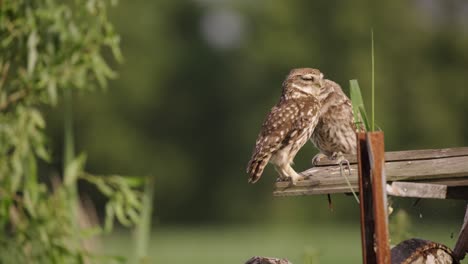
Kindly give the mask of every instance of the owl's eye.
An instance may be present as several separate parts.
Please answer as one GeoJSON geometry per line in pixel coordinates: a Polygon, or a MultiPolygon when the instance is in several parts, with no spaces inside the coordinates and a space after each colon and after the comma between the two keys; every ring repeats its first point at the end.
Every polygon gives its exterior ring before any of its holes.
{"type": "Polygon", "coordinates": [[[311,75],[302,75],[301,78],[302,80],[309,81],[315,81],[315,78],[311,75]]]}

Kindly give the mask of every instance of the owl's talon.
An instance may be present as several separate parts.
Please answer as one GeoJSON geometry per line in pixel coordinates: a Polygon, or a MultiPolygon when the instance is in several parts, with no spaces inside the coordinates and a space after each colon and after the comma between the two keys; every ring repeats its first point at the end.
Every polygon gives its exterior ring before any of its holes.
{"type": "Polygon", "coordinates": [[[327,157],[326,155],[322,153],[319,153],[317,154],[313,157],[311,162],[313,167],[317,166],[320,161],[324,158],[327,157]]]}
{"type": "Polygon", "coordinates": [[[297,186],[297,184],[300,180],[301,181],[305,180],[305,177],[301,175],[297,175],[296,177],[290,177],[290,184],[291,182],[290,186],[297,186]]]}
{"type": "Polygon", "coordinates": [[[335,160],[338,162],[336,163],[340,163],[343,160],[345,159],[343,154],[340,152],[333,152],[333,154],[328,158],[331,160],[335,160]]]}
{"type": "Polygon", "coordinates": [[[338,156],[338,152],[333,152],[331,156],[328,158],[331,160],[336,160],[338,156]]]}
{"type": "Polygon", "coordinates": [[[293,187],[298,185],[297,184],[298,179],[296,179],[290,178],[290,182],[289,187],[293,187]]]}
{"type": "Polygon", "coordinates": [[[331,159],[336,161],[336,164],[340,164],[338,165],[344,164],[348,164],[348,169],[349,167],[349,162],[344,156],[341,152],[334,152],[330,158],[331,159]]]}

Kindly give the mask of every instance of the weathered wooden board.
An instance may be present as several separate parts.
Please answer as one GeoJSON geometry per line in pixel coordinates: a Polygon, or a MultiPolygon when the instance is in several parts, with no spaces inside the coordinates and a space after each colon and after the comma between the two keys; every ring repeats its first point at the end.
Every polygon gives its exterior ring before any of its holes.
{"type": "Polygon", "coordinates": [[[406,197],[430,198],[447,199],[447,194],[448,186],[440,184],[419,183],[409,182],[400,182],[396,181],[387,186],[387,194],[395,196],[406,197]]]}
{"type": "MultiPolygon", "coordinates": [[[[468,156],[468,147],[461,147],[457,148],[431,149],[417,150],[395,151],[390,151],[385,153],[385,158],[386,162],[397,161],[408,161],[426,159],[436,159],[440,158],[451,157],[468,156]]],[[[316,166],[322,166],[335,165],[335,161],[327,159],[322,159],[316,166]]],[[[357,163],[356,155],[345,155],[345,157],[352,165],[357,163]]]]}
{"type": "MultiPolygon", "coordinates": [[[[393,182],[400,181],[442,185],[445,186],[445,193],[456,191],[458,199],[468,199],[468,192],[465,192],[464,186],[468,186],[468,148],[458,148],[434,150],[419,150],[392,152],[386,152],[386,174],[387,182],[393,182]]],[[[277,182],[275,187],[274,196],[286,196],[307,195],[337,193],[349,193],[351,191],[346,182],[345,178],[341,175],[339,166],[334,164],[329,164],[330,160],[319,164],[320,165],[300,173],[310,179],[301,181],[295,186],[290,186],[289,182],[277,182]]],[[[354,191],[358,191],[357,178],[357,164],[350,164],[351,174],[348,178],[354,191]]],[[[441,191],[431,197],[427,197],[432,192],[426,192],[419,185],[417,189],[422,190],[421,197],[434,198],[453,198],[446,194],[442,196],[441,191]]],[[[420,197],[417,191],[412,189],[412,197],[420,197]]],[[[349,162],[356,161],[354,156],[349,162]]],[[[407,192],[405,195],[410,196],[407,192]]]]}

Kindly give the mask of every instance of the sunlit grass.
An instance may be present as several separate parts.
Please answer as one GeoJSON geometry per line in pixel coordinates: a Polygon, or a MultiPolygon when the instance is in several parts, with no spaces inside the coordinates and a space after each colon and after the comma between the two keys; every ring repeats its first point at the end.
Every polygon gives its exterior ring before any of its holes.
{"type": "MultiPolygon", "coordinates": [[[[241,264],[254,255],[287,258],[295,264],[312,263],[316,264],[355,263],[361,263],[361,251],[360,230],[358,224],[336,224],[310,223],[310,225],[301,226],[291,225],[263,226],[227,227],[223,226],[217,227],[156,227],[157,236],[151,237],[149,263],[162,263],[181,264],[185,263],[202,264],[210,263],[241,264]]],[[[425,223],[412,226],[411,233],[416,236],[442,243],[450,247],[454,245],[456,238],[451,236],[452,231],[458,231],[459,223],[431,225],[425,223]]],[[[130,254],[132,249],[129,245],[129,233],[117,233],[106,239],[105,244],[107,253],[130,254]]],[[[393,245],[400,241],[392,241],[393,245]]]]}
{"type": "MultiPolygon", "coordinates": [[[[165,228],[157,230],[157,235],[152,238],[150,245],[150,263],[168,263],[175,264],[180,263],[207,264],[205,263],[242,264],[252,256],[266,256],[286,258],[295,263],[301,263],[306,259],[310,258],[310,252],[314,252],[314,259],[319,259],[321,263],[343,263],[348,260],[353,260],[347,263],[359,263],[361,259],[359,226],[352,227],[348,226],[341,228],[330,228],[311,224],[311,226],[302,228],[292,225],[273,227],[256,226],[252,227],[231,227],[165,228]],[[340,254],[333,253],[338,250],[343,250],[340,254]]],[[[128,252],[128,235],[120,233],[113,236],[106,241],[106,246],[111,254],[128,252]]]]}

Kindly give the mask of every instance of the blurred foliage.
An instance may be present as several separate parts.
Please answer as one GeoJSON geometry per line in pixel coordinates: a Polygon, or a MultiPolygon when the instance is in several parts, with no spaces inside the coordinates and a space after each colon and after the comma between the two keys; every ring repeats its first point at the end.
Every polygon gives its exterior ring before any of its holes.
{"type": "Polygon", "coordinates": [[[0,2],[0,226],[1,230],[0,241],[0,263],[101,263],[105,260],[114,261],[119,258],[98,258],[84,246],[84,241],[104,231],[110,231],[114,218],[124,225],[132,225],[138,221],[141,207],[141,194],[136,188],[141,185],[142,179],[116,176],[98,176],[84,173],[85,155],[81,154],[64,163],[63,184],[50,173],[41,173],[41,163],[53,160],[45,134],[46,123],[43,111],[60,102],[65,92],[71,95],[71,91],[94,91],[98,86],[105,87],[107,80],[115,75],[102,55],[105,49],[110,51],[114,59],[120,60],[119,39],[107,17],[108,1],[84,0],[67,1],[43,0],[39,1],[9,0],[0,2]],[[107,198],[105,230],[98,226],[78,226],[78,213],[69,209],[76,208],[78,197],[74,197],[78,180],[84,180],[90,183],[107,198]]]}
{"type": "Polygon", "coordinates": [[[156,182],[154,177],[148,177],[145,183],[145,187],[143,199],[142,204],[142,210],[141,219],[139,222],[134,234],[135,240],[134,238],[135,243],[134,244],[135,248],[133,258],[133,263],[150,263],[151,260],[149,256],[150,252],[150,243],[152,220],[152,215],[154,204],[154,194],[155,186],[156,182]]]}
{"type": "Polygon", "coordinates": [[[411,227],[412,225],[410,215],[404,210],[398,210],[397,212],[390,216],[389,230],[391,238],[391,245],[395,245],[407,239],[413,238],[414,237],[411,233],[411,227]]]}
{"type": "MultiPolygon", "coordinates": [[[[116,171],[128,174],[158,175],[155,196],[157,203],[157,220],[163,224],[198,223],[291,222],[352,221],[358,219],[358,210],[351,197],[333,196],[336,211],[329,213],[325,196],[301,197],[285,199],[272,199],[271,192],[276,173],[268,166],[262,180],[254,186],[248,185],[245,168],[261,124],[266,114],[279,98],[283,79],[292,67],[318,67],[329,78],[341,84],[348,95],[348,79],[359,79],[365,104],[370,106],[371,66],[369,31],[374,28],[376,97],[375,113],[378,126],[385,132],[386,150],[453,147],[468,145],[467,95],[468,43],[467,2],[462,0],[448,1],[421,0],[401,1],[312,1],[302,0],[280,1],[229,1],[195,0],[173,1],[167,0],[149,1],[123,1],[108,13],[122,37],[122,48],[126,62],[119,67],[119,78],[108,83],[113,90],[111,94],[85,94],[76,98],[77,148],[88,150],[88,169],[98,172],[116,171]],[[224,34],[230,35],[230,45],[220,44],[224,34]]],[[[295,168],[300,170],[308,168],[315,151],[311,143],[297,154],[295,168]]],[[[464,209],[461,202],[454,206],[438,206],[434,218],[446,220],[464,209]]],[[[54,139],[61,139],[61,116],[58,112],[51,120],[55,125],[49,127],[54,139]]],[[[62,146],[54,140],[54,153],[60,153],[62,146]]]]}
{"type": "Polygon", "coordinates": [[[302,264],[318,264],[320,263],[319,258],[320,254],[319,254],[318,250],[312,247],[307,247],[304,252],[302,264]]]}

